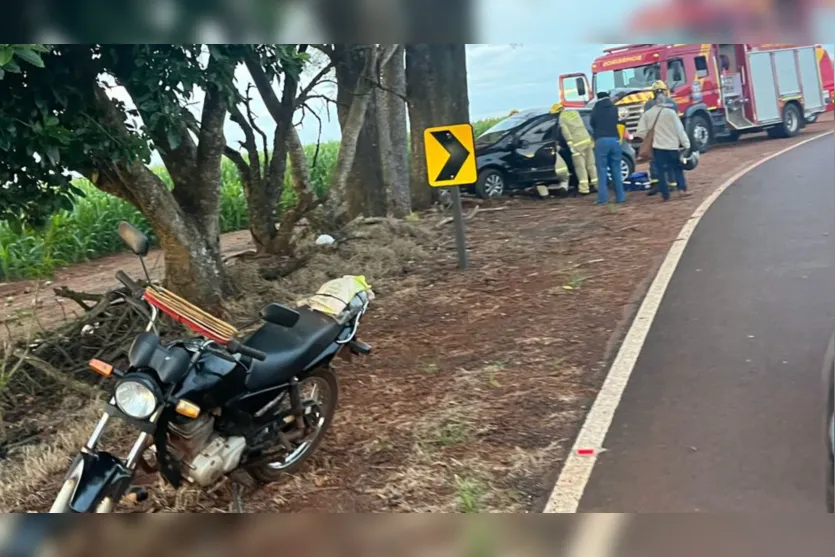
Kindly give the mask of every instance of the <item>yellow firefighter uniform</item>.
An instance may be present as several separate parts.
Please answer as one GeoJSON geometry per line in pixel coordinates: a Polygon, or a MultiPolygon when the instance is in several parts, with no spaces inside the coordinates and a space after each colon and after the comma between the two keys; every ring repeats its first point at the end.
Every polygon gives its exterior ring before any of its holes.
{"type": "Polygon", "coordinates": [[[570,148],[573,162],[578,181],[578,191],[582,194],[590,194],[590,185],[596,188],[598,182],[593,142],[578,111],[564,110],[560,103],[553,106],[551,110],[559,115],[559,125],[561,133],[570,148]]]}
{"type": "MultiPolygon", "coordinates": [[[[559,146],[558,143],[555,147],[555,170],[557,186],[563,188],[567,189],[570,178],[570,174],[568,165],[559,153],[559,146]]],[[[538,185],[536,188],[540,196],[544,198],[548,197],[550,194],[548,187],[544,185],[538,185]]]]}
{"type": "Polygon", "coordinates": [[[559,144],[556,147],[555,159],[556,157],[555,166],[555,171],[558,183],[560,184],[567,183],[570,178],[570,174],[568,165],[559,153],[559,144]]]}

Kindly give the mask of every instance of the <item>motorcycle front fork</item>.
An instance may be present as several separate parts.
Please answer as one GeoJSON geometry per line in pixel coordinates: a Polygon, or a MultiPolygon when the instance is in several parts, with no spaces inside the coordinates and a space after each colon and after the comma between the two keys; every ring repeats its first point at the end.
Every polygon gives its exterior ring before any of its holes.
{"type": "MultiPolygon", "coordinates": [[[[135,470],[145,450],[152,444],[153,438],[151,433],[141,432],[132,447],[125,461],[125,466],[131,473],[135,470]]],[[[80,474],[73,474],[66,480],[55,501],[50,512],[62,512],[68,505],[75,491],[76,484],[80,478],[80,474]]],[[[81,452],[91,454],[95,453],[99,441],[105,430],[110,418],[106,411],[101,417],[81,452]]],[[[108,495],[96,507],[96,513],[110,513],[118,501],[108,495]]],[[[160,406],[149,419],[150,423],[155,424],[159,419],[164,407],[160,406]]],[[[110,404],[115,406],[115,398],[111,398],[110,404]]],[[[119,493],[119,499],[123,495],[119,493]]]]}

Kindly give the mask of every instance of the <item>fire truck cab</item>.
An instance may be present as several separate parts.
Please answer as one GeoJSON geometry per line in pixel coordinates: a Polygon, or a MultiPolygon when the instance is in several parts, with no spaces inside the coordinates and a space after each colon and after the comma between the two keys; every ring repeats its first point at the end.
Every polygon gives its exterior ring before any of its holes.
{"type": "Polygon", "coordinates": [[[795,135],[810,120],[826,110],[828,104],[832,102],[824,88],[820,68],[819,51],[815,45],[739,44],[632,44],[605,50],[593,63],[591,83],[583,73],[561,75],[559,79],[560,99],[565,107],[581,107],[593,102],[593,93],[606,90],[619,109],[620,116],[630,133],[634,133],[647,101],[652,98],[651,85],[657,80],[666,81],[694,148],[704,153],[715,139],[736,139],[740,134],[766,131],[773,137],[789,137],[795,135]]]}

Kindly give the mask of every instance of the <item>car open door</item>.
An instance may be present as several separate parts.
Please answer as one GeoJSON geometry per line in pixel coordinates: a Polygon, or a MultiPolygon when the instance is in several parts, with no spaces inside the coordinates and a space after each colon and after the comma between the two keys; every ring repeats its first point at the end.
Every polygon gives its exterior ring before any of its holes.
{"type": "Polygon", "coordinates": [[[587,103],[591,101],[592,97],[592,93],[588,78],[584,73],[573,73],[559,75],[559,82],[560,102],[567,108],[580,108],[585,107],[587,103]]]}

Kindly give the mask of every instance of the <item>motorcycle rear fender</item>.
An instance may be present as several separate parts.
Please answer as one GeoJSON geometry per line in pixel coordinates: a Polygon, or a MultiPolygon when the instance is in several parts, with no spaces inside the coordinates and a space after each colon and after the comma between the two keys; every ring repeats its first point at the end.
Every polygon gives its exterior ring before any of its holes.
{"type": "Polygon", "coordinates": [[[71,476],[77,477],[77,484],[69,505],[72,512],[81,513],[89,513],[94,512],[98,504],[106,497],[110,497],[117,503],[132,484],[133,474],[119,459],[107,452],[100,452],[94,453],[82,452],[78,456],[71,467],[71,476]]]}

